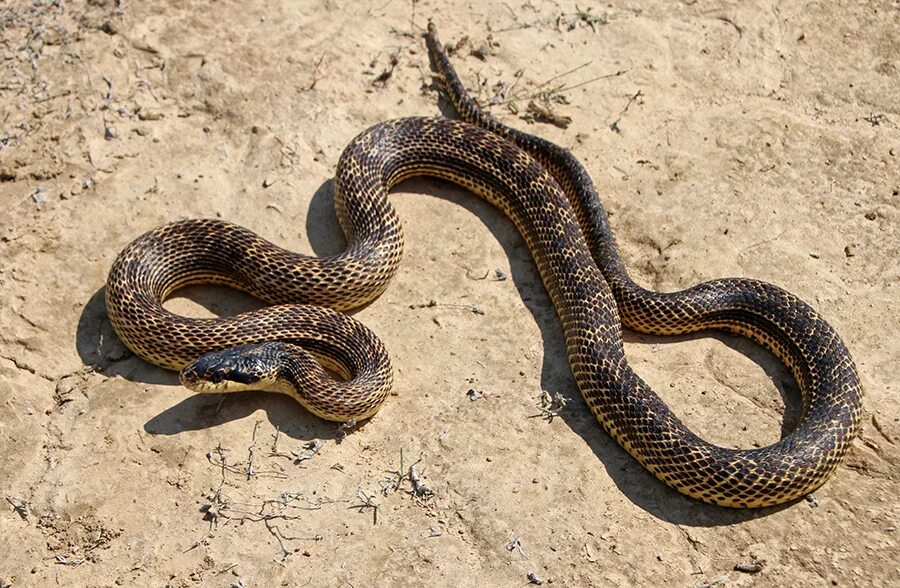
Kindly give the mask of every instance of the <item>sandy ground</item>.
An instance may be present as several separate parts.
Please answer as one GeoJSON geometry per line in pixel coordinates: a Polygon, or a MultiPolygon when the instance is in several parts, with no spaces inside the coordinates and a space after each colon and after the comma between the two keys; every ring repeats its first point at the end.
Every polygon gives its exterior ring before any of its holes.
{"type": "MultiPolygon", "coordinates": [[[[0,586],[524,586],[533,578],[561,586],[874,586],[900,583],[898,548],[900,197],[900,8],[896,2],[618,2],[577,9],[573,2],[307,1],[11,2],[0,7],[0,278],[0,586]],[[863,432],[844,465],[810,502],[744,513],[699,504],[662,486],[604,434],[581,401],[568,369],[560,327],[522,240],[503,217],[462,190],[432,180],[407,182],[395,195],[407,237],[407,254],[396,282],[380,300],[355,315],[384,338],[396,365],[396,392],[373,421],[347,436],[278,395],[193,396],[170,374],[131,356],[112,334],[102,299],[105,276],[117,252],[140,233],[176,218],[214,216],[236,221],[291,249],[316,254],[335,253],[345,245],[332,211],[332,173],[342,148],[356,133],[383,119],[440,112],[420,32],[430,16],[438,24],[465,82],[501,119],[573,149],[601,186],[627,266],[647,286],[669,291],[723,275],[751,276],[781,285],[809,301],[835,326],[854,354],[866,391],[863,432]],[[562,395],[568,404],[554,420],[540,418],[541,391],[562,395]],[[568,128],[529,119],[528,101],[571,119],[568,128]],[[406,472],[412,462],[432,494],[415,495],[406,472]],[[754,574],[734,570],[738,563],[761,569],[754,574]]],[[[797,386],[773,357],[741,339],[723,336],[665,339],[627,334],[627,355],[637,371],[704,437],[729,447],[773,442],[797,419],[797,386]]],[[[200,288],[169,302],[171,309],[199,316],[238,312],[258,303],[230,291],[200,288]]]]}

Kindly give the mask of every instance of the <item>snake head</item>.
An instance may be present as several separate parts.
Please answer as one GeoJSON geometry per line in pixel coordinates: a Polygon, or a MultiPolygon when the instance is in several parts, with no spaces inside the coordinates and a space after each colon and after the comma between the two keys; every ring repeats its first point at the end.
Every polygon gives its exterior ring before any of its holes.
{"type": "Polygon", "coordinates": [[[247,344],[205,354],[184,368],[180,374],[181,383],[190,390],[203,393],[213,393],[268,389],[274,385],[277,379],[280,359],[283,345],[276,342],[271,343],[247,344]]]}

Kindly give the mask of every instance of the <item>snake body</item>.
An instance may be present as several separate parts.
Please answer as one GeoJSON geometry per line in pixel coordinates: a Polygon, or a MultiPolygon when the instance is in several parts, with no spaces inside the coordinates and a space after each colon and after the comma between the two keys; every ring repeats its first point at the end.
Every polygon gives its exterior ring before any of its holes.
{"type": "Polygon", "coordinates": [[[571,369],[587,405],[605,430],[649,471],[674,489],[706,502],[735,507],[767,506],[792,500],[813,491],[838,467],[858,430],[862,389],[850,354],[833,328],[802,300],[771,284],[744,278],[714,280],[674,294],[653,292],[635,285],[624,268],[596,189],[584,168],[568,151],[535,136],[510,129],[484,113],[469,99],[430,25],[427,40],[433,61],[449,98],[465,122],[439,118],[407,118],[378,124],[356,137],[342,153],[336,172],[335,208],[349,245],[341,255],[319,258],[289,252],[236,225],[218,220],[191,220],[170,224],[143,235],[126,247],[111,268],[105,297],[111,322],[125,344],[148,362],[180,371],[208,351],[234,356],[234,346],[272,341],[286,342],[277,352],[295,356],[273,390],[291,393],[316,415],[339,421],[367,418],[377,411],[391,386],[391,364],[383,344],[368,328],[339,312],[373,301],[387,286],[399,266],[404,242],[398,217],[387,196],[392,186],[409,177],[425,175],[446,179],[468,189],[502,210],[514,223],[528,245],[563,326],[571,369]],[[767,448],[733,450],[711,444],[694,435],[629,367],[623,349],[622,324],[632,329],[652,334],[678,334],[713,328],[747,336],[773,352],[792,370],[802,392],[804,411],[795,430],[767,448]],[[220,283],[244,290],[275,306],[231,317],[212,319],[185,318],[168,312],[161,304],[175,289],[191,283],[220,283]],[[334,379],[322,366],[343,376],[334,379]]]}

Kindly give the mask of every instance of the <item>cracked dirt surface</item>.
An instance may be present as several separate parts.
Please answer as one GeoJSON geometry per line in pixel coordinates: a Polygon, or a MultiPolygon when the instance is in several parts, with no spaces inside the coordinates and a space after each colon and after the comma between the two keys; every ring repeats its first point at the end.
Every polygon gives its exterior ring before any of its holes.
{"type": "MultiPolygon", "coordinates": [[[[6,211],[0,233],[0,586],[524,585],[532,578],[563,586],[865,586],[897,584],[900,339],[900,118],[896,98],[900,80],[900,7],[896,2],[816,3],[791,8],[777,2],[617,2],[589,7],[567,2],[248,2],[11,1],[0,6],[0,196],[6,211]],[[141,362],[116,340],[102,306],[105,275],[118,251],[140,233],[174,219],[211,216],[236,221],[291,249],[326,256],[345,246],[332,211],[331,175],[344,144],[365,128],[384,119],[441,112],[420,34],[429,16],[437,23],[466,84],[499,118],[568,147],[587,165],[602,191],[625,261],[641,284],[668,291],[717,277],[743,275],[773,282],[807,299],[837,328],[855,357],[866,390],[863,432],[844,465],[810,502],[742,513],[699,504],[663,487],[605,435],[586,409],[571,378],[559,325],[525,246],[508,221],[464,191],[433,180],[408,181],[394,195],[407,235],[406,257],[397,280],[380,300],[354,314],[384,338],[396,366],[396,392],[375,419],[349,434],[310,416],[289,399],[268,395],[192,396],[168,373],[141,362]],[[557,418],[542,418],[542,390],[567,401],[557,418]],[[412,463],[428,491],[414,492],[408,469],[412,463]],[[564,128],[528,117],[572,121],[564,128]]],[[[798,418],[796,386],[785,369],[763,350],[734,337],[653,338],[626,333],[632,365],[700,435],[729,447],[773,442],[798,418]]],[[[167,303],[175,311],[201,316],[239,312],[259,303],[227,290],[197,288],[167,303]]]]}

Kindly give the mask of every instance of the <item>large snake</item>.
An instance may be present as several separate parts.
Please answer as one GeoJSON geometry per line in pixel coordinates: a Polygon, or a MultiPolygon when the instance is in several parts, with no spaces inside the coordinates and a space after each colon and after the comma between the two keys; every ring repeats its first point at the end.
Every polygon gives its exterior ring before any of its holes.
{"type": "Polygon", "coordinates": [[[442,118],[407,118],[378,124],[356,137],[343,151],[336,170],[335,209],[349,246],[343,253],[323,259],[289,252],[236,225],[217,220],[191,220],[170,224],[144,234],[121,251],[109,274],[105,298],[111,323],[121,340],[139,356],[159,366],[180,371],[183,384],[199,392],[265,389],[291,394],[315,415],[335,421],[362,420],[377,412],[392,384],[392,368],[384,346],[370,330],[341,312],[370,302],[383,292],[398,269],[404,244],[399,219],[387,196],[391,188],[404,179],[424,175],[446,179],[468,189],[502,210],[514,223],[530,249],[563,326],[571,369],[586,403],[606,431],[656,477],[678,491],[707,502],[734,507],[768,506],[792,500],[813,491],[837,468],[857,433],[861,407],[861,385],[851,356],[834,329],[803,301],[776,286],[748,278],[720,279],[674,293],[651,292],[634,283],[624,268],[597,192],[584,167],[566,150],[540,138],[506,127],[477,107],[453,70],[431,24],[426,40],[443,88],[464,122],[442,118]],[[731,450],[697,438],[631,369],[623,351],[622,325],[640,332],[669,335],[716,328],[746,336],[770,350],[790,368],[802,391],[804,411],[796,428],[778,442],[762,448],[731,450]],[[224,318],[201,319],[176,316],[161,305],[176,288],[195,283],[225,284],[248,292],[275,306],[224,318]]]}

